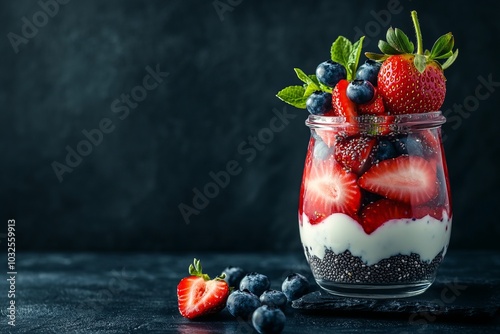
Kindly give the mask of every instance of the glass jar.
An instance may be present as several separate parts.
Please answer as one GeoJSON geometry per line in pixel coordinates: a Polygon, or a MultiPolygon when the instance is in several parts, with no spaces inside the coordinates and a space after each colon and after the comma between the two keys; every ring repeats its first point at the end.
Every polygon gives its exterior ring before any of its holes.
{"type": "Polygon", "coordinates": [[[299,209],[299,223],[300,235],[306,257],[316,281],[324,290],[335,295],[372,298],[406,297],[422,293],[433,283],[438,267],[446,254],[450,237],[452,218],[448,174],[441,137],[441,125],[446,121],[440,111],[427,113],[383,116],[361,116],[348,120],[344,117],[330,117],[310,115],[306,122],[311,131],[300,194],[299,209]]]}

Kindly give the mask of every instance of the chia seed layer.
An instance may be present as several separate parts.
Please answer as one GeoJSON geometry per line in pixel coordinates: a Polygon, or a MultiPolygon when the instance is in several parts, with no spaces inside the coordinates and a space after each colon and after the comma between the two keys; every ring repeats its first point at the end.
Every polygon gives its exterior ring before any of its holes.
{"type": "Polygon", "coordinates": [[[375,284],[400,283],[408,283],[431,279],[435,276],[437,269],[443,258],[443,250],[430,262],[421,261],[419,255],[414,253],[410,255],[396,255],[389,258],[383,259],[377,263],[369,266],[364,263],[360,257],[353,256],[348,250],[340,254],[336,254],[330,250],[326,250],[324,258],[320,259],[314,255],[310,255],[306,247],[306,255],[315,278],[332,281],[339,283],[375,284]]]}

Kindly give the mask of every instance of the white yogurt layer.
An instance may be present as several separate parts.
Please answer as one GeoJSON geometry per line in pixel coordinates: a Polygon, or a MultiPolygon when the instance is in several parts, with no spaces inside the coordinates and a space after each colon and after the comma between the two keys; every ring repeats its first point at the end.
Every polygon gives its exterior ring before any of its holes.
{"type": "Polygon", "coordinates": [[[449,243],[452,219],[443,211],[443,222],[429,216],[414,220],[410,219],[397,219],[389,220],[369,235],[364,231],[360,224],[347,215],[340,213],[332,214],[319,224],[311,225],[307,216],[303,214],[300,235],[303,246],[308,249],[309,253],[323,259],[327,248],[337,254],[349,250],[352,255],[360,257],[368,265],[372,265],[383,259],[400,254],[407,255],[414,253],[419,254],[422,261],[429,262],[433,260],[440,251],[444,250],[443,257],[446,252],[449,243]]]}

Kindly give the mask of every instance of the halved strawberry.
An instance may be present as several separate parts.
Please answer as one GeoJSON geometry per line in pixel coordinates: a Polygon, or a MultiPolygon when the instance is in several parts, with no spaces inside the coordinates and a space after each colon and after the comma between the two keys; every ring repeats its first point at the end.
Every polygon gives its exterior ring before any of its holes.
{"type": "Polygon", "coordinates": [[[315,129],[316,133],[321,139],[328,147],[332,147],[335,145],[337,133],[335,131],[327,130],[315,129]]]}
{"type": "Polygon", "coordinates": [[[447,210],[445,208],[441,207],[429,206],[426,205],[422,206],[414,207],[412,211],[413,215],[414,218],[419,219],[424,217],[428,215],[438,220],[442,220],[443,218],[443,210],[447,210]]]}
{"type": "Polygon", "coordinates": [[[311,135],[310,139],[305,160],[303,174],[300,191],[299,200],[299,208],[298,212],[299,218],[299,224],[302,225],[303,205],[304,192],[305,188],[305,183],[309,176],[311,168],[313,161],[313,154],[316,141],[316,140],[313,135],[312,137],[311,135]]]}
{"type": "Polygon", "coordinates": [[[425,130],[418,131],[417,134],[421,139],[424,150],[424,155],[427,157],[436,157],[440,150],[441,145],[439,141],[439,135],[436,129],[423,129],[425,130]]]}
{"type": "Polygon", "coordinates": [[[358,105],[358,110],[360,114],[373,115],[384,115],[385,113],[385,108],[383,100],[381,95],[376,92],[375,98],[371,102],[366,104],[358,105]]]}
{"type": "Polygon", "coordinates": [[[370,234],[386,222],[392,219],[412,218],[411,208],[409,205],[397,202],[387,199],[381,199],[366,206],[361,213],[361,223],[366,233],[370,234]]]}
{"type": "Polygon", "coordinates": [[[331,159],[323,161],[315,161],[305,182],[304,187],[303,200],[304,212],[308,217],[311,224],[317,224],[333,213],[344,213],[353,216],[355,216],[360,206],[361,200],[361,192],[357,183],[357,179],[356,175],[345,170],[331,159]]]}
{"type": "Polygon", "coordinates": [[[345,168],[359,175],[363,173],[371,166],[372,160],[372,150],[376,143],[376,139],[372,137],[356,135],[355,136],[347,137],[342,139],[337,143],[335,151],[335,159],[345,168]]]}
{"type": "Polygon", "coordinates": [[[211,281],[209,276],[202,273],[202,268],[199,260],[194,259],[194,263],[189,266],[189,272],[191,276],[183,278],[179,283],[177,287],[178,308],[182,316],[191,319],[222,310],[226,306],[226,301],[229,295],[229,287],[222,277],[217,277],[211,281]]]}
{"type": "Polygon", "coordinates": [[[382,161],[378,164],[374,165],[364,174],[359,178],[358,183],[362,188],[391,199],[414,205],[423,204],[435,198],[438,193],[438,182],[435,169],[432,165],[423,158],[416,156],[402,156],[395,158],[382,161]]]}
{"type": "Polygon", "coordinates": [[[349,99],[346,94],[346,90],[349,83],[350,82],[342,78],[337,84],[334,88],[332,94],[332,104],[333,110],[336,115],[346,117],[347,121],[351,121],[354,117],[358,116],[356,109],[356,104],[349,99]]]}

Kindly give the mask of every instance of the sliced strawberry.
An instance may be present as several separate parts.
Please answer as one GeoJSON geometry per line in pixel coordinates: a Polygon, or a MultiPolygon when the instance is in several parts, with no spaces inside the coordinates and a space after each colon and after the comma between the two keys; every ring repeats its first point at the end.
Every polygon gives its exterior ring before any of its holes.
{"type": "Polygon", "coordinates": [[[414,205],[419,205],[427,202],[435,198],[438,193],[438,182],[435,170],[433,166],[423,158],[416,156],[401,156],[396,158],[381,161],[379,164],[374,165],[364,174],[359,179],[358,183],[362,188],[391,199],[414,205]]]}
{"type": "Polygon", "coordinates": [[[346,90],[349,83],[346,79],[341,79],[337,84],[333,90],[332,95],[332,104],[333,110],[336,115],[346,117],[347,121],[351,121],[354,117],[358,116],[356,109],[356,104],[349,99],[346,94],[346,90]]]}
{"type": "Polygon", "coordinates": [[[313,135],[312,137],[311,135],[310,139],[305,160],[302,181],[300,190],[299,203],[299,208],[298,212],[299,216],[299,224],[302,225],[303,203],[305,184],[306,180],[308,180],[311,168],[313,161],[313,156],[314,148],[316,141],[313,135]]]}
{"type": "Polygon", "coordinates": [[[227,298],[229,295],[229,287],[222,277],[218,277],[211,281],[208,275],[202,273],[202,268],[199,260],[194,259],[194,264],[190,265],[189,272],[191,276],[183,278],[179,283],[177,287],[178,308],[182,316],[191,319],[199,317],[208,314],[217,312],[221,310],[225,307],[227,298]]]}
{"type": "Polygon", "coordinates": [[[342,139],[337,143],[335,151],[335,159],[345,168],[359,175],[363,173],[371,166],[372,160],[372,152],[373,148],[376,144],[376,139],[372,137],[371,137],[357,135],[348,137],[342,139]]]}
{"type": "Polygon", "coordinates": [[[358,108],[360,114],[373,115],[384,115],[385,113],[385,108],[383,100],[381,95],[377,93],[375,93],[376,95],[375,99],[373,99],[370,103],[359,105],[358,108]]]}
{"type": "Polygon", "coordinates": [[[436,129],[427,129],[419,131],[419,134],[427,144],[429,146],[435,150],[436,151],[438,151],[440,147],[441,146],[438,137],[439,139],[439,134],[438,134],[436,129]]]}
{"type": "Polygon", "coordinates": [[[361,213],[361,223],[366,233],[370,234],[389,220],[395,219],[410,218],[412,217],[411,208],[408,204],[401,203],[386,199],[382,199],[366,206],[361,213]]]}
{"type": "Polygon", "coordinates": [[[318,129],[317,128],[316,133],[321,139],[328,147],[333,147],[335,144],[336,140],[336,136],[337,136],[336,132],[329,130],[324,130],[318,129]]]}
{"type": "Polygon", "coordinates": [[[413,215],[414,218],[419,219],[424,217],[428,215],[438,220],[442,220],[443,218],[443,210],[445,210],[446,209],[442,207],[426,206],[427,205],[423,206],[414,207],[412,211],[413,215]]]}
{"type": "Polygon", "coordinates": [[[305,181],[304,187],[303,200],[304,212],[308,217],[311,224],[317,224],[333,213],[344,213],[353,216],[355,216],[360,206],[361,200],[361,194],[359,186],[357,184],[357,178],[355,174],[346,171],[330,159],[323,161],[318,161],[314,162],[309,175],[305,181]]]}
{"type": "Polygon", "coordinates": [[[440,149],[441,145],[439,139],[439,135],[435,129],[427,129],[416,132],[421,139],[424,150],[424,155],[427,157],[436,157],[438,152],[440,152],[440,149]]]}

